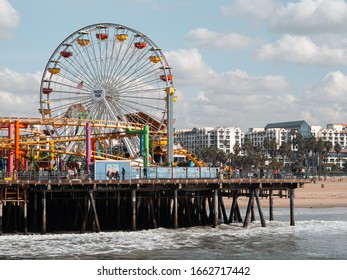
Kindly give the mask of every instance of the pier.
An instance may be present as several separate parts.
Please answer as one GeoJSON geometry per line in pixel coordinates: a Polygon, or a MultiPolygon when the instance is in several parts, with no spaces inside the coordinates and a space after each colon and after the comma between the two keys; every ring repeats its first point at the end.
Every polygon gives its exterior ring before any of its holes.
{"type": "Polygon", "coordinates": [[[273,197],[289,198],[289,224],[294,226],[295,198],[294,191],[311,181],[307,179],[295,178],[280,179],[276,178],[181,178],[155,179],[139,178],[135,179],[127,178],[123,179],[97,180],[83,176],[82,178],[61,178],[55,177],[40,179],[25,177],[12,180],[0,179],[0,234],[7,233],[44,233],[119,231],[131,231],[149,229],[154,229],[160,227],[176,229],[184,227],[205,226],[217,227],[218,224],[239,223],[244,227],[248,226],[250,222],[254,221],[257,213],[262,227],[267,227],[263,212],[263,204],[268,203],[269,221],[274,220],[273,197]],[[248,201],[247,208],[241,211],[238,201],[239,197],[246,197],[248,201]],[[225,199],[231,199],[231,206],[228,210],[224,204],[225,199]]]}

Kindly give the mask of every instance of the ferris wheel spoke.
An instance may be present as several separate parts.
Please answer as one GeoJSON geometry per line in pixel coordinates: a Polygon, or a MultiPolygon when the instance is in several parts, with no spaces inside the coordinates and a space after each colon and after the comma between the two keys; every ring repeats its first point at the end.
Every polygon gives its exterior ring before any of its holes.
{"type": "Polygon", "coordinates": [[[84,86],[87,85],[92,85],[93,83],[94,78],[89,71],[82,71],[82,69],[87,68],[88,70],[88,67],[83,66],[79,61],[78,59],[73,59],[75,60],[69,59],[67,59],[66,64],[68,65],[64,65],[64,69],[66,69],[68,73],[70,73],[74,78],[73,83],[74,81],[76,86],[81,82],[83,81],[84,86]],[[70,71],[69,65],[72,69],[70,71]]]}
{"type": "Polygon", "coordinates": [[[131,58],[131,52],[133,51],[132,47],[135,38],[132,36],[130,41],[128,43],[122,42],[122,45],[123,49],[122,53],[118,53],[121,55],[117,64],[117,68],[115,69],[114,76],[116,77],[114,81],[124,76],[123,75],[124,69],[127,69],[127,67],[131,61],[130,56],[131,58]]]}
{"type": "Polygon", "coordinates": [[[97,59],[94,49],[94,40],[92,36],[90,36],[90,32],[89,31],[87,35],[85,35],[89,43],[85,46],[77,46],[77,49],[84,63],[83,69],[87,69],[87,70],[93,78],[94,82],[91,83],[95,85],[98,79],[99,75],[98,63],[94,63],[98,60],[97,59]]]}
{"type": "Polygon", "coordinates": [[[157,69],[139,69],[138,72],[136,72],[132,73],[132,76],[128,77],[129,78],[125,80],[125,79],[117,84],[117,87],[122,88],[123,86],[127,86],[127,84],[132,83],[139,83],[139,81],[143,81],[144,83],[151,79],[153,83],[154,83],[158,82],[159,76],[157,69]]]}
{"type": "Polygon", "coordinates": [[[139,50],[136,50],[132,52],[131,56],[128,60],[129,63],[125,65],[124,64],[123,70],[125,71],[121,71],[120,74],[123,76],[130,76],[136,73],[141,64],[140,62],[142,62],[146,61],[144,58],[146,54],[146,52],[140,52],[139,54],[139,50]]]}
{"type": "Polygon", "coordinates": [[[123,101],[118,103],[121,103],[118,105],[117,106],[121,105],[122,110],[132,112],[138,112],[142,110],[148,110],[146,111],[156,110],[154,111],[161,110],[165,110],[165,107],[159,107],[152,104],[142,104],[138,102],[132,101],[123,101]]]}
{"type": "MultiPolygon", "coordinates": [[[[58,74],[56,78],[58,79],[56,81],[52,81],[52,83],[58,84],[63,87],[71,89],[71,92],[75,92],[83,90],[77,86],[82,82],[76,79],[79,78],[73,74],[69,73],[72,71],[68,70],[65,72],[71,75],[71,77],[65,74],[58,74]]],[[[90,87],[88,84],[88,83],[82,85],[86,88],[90,87]]]]}
{"type": "Polygon", "coordinates": [[[88,57],[89,62],[94,62],[92,63],[91,64],[91,70],[93,70],[95,74],[95,82],[98,83],[99,81],[100,75],[100,71],[97,54],[95,48],[95,44],[96,44],[93,36],[91,36],[91,32],[90,31],[87,35],[88,40],[90,41],[89,45],[85,48],[85,52],[88,57]]]}
{"type": "Polygon", "coordinates": [[[155,87],[158,83],[159,82],[155,79],[151,80],[147,80],[145,81],[139,80],[130,80],[126,82],[121,85],[118,85],[119,91],[120,92],[128,93],[139,91],[143,91],[149,89],[151,85],[155,87]]]}
{"type": "MultiPolygon", "coordinates": [[[[114,34],[115,37],[114,37],[113,45],[116,46],[118,45],[119,46],[118,50],[117,48],[115,49],[116,55],[114,59],[110,59],[109,64],[109,72],[110,74],[109,76],[110,78],[112,74],[115,78],[117,76],[118,70],[121,65],[122,60],[121,59],[121,54],[124,50],[125,49],[124,47],[125,43],[123,42],[116,42],[118,41],[114,38],[119,34],[117,29],[117,33],[114,34]]],[[[115,52],[112,52],[112,56],[113,54],[115,52]]]]}
{"type": "MultiPolygon", "coordinates": [[[[97,77],[96,72],[94,69],[94,65],[92,63],[90,66],[90,60],[88,61],[86,60],[90,58],[86,55],[86,49],[85,51],[86,46],[77,46],[76,43],[72,45],[73,50],[77,54],[75,59],[76,65],[77,63],[77,68],[81,68],[81,71],[83,76],[87,81],[86,76],[88,77],[89,83],[93,85],[93,81],[95,81],[97,77]]],[[[75,41],[80,40],[78,36],[75,40],[75,41]]]]}

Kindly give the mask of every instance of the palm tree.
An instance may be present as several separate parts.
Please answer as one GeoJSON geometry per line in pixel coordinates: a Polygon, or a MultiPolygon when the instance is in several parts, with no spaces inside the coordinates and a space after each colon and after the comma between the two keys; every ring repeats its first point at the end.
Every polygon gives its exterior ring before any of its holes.
{"type": "Polygon", "coordinates": [[[279,152],[283,159],[283,167],[285,166],[286,158],[289,158],[292,153],[291,147],[290,143],[285,142],[283,143],[282,144],[279,149],[279,152]]]}
{"type": "Polygon", "coordinates": [[[320,172],[322,172],[322,167],[323,159],[322,161],[324,150],[324,143],[322,139],[323,138],[318,138],[318,140],[316,142],[315,149],[314,147],[315,154],[317,158],[316,162],[317,162],[319,169],[320,172]]]}
{"type": "Polygon", "coordinates": [[[253,153],[252,152],[254,151],[254,148],[251,142],[251,140],[250,142],[247,138],[242,146],[241,150],[243,151],[245,155],[249,155],[253,153]]]}
{"type": "Polygon", "coordinates": [[[332,148],[333,146],[331,142],[329,141],[325,141],[323,147],[324,145],[324,149],[323,158],[324,162],[326,163],[328,159],[328,154],[332,148]]]}
{"type": "Polygon", "coordinates": [[[311,165],[315,170],[317,166],[316,156],[316,152],[317,140],[313,135],[310,139],[309,137],[308,143],[310,152],[309,152],[311,156],[311,165]]]}
{"type": "Polygon", "coordinates": [[[239,143],[235,144],[233,148],[234,154],[236,156],[238,156],[241,151],[241,148],[239,144],[237,144],[239,143]]]}
{"type": "Polygon", "coordinates": [[[247,167],[249,167],[253,164],[253,160],[252,157],[254,152],[254,148],[251,142],[247,139],[242,146],[242,150],[244,154],[243,153],[242,163],[243,161],[242,168],[245,169],[250,169],[247,167]]]}
{"type": "Polygon", "coordinates": [[[340,153],[342,149],[341,145],[338,143],[336,143],[334,147],[335,152],[337,153],[337,157],[339,166],[339,168],[341,168],[340,161],[340,153]]]}
{"type": "Polygon", "coordinates": [[[296,153],[296,168],[299,168],[303,166],[305,164],[303,164],[305,157],[305,141],[302,135],[295,130],[291,130],[290,134],[292,137],[291,143],[294,151],[296,149],[295,155],[296,153]]]}

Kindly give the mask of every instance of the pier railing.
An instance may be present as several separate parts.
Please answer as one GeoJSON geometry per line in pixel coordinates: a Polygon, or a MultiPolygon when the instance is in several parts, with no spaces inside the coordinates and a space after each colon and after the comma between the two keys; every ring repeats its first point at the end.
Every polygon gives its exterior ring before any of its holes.
{"type": "Polygon", "coordinates": [[[82,180],[92,180],[105,181],[114,180],[125,181],[138,180],[179,179],[254,179],[310,179],[307,173],[300,174],[294,173],[273,174],[272,172],[266,172],[260,176],[256,173],[248,172],[231,174],[221,173],[219,168],[207,167],[176,167],[172,168],[168,167],[150,167],[146,168],[142,167],[133,167],[128,171],[123,174],[120,172],[119,174],[110,176],[103,172],[90,172],[67,170],[69,171],[45,171],[31,172],[27,171],[13,172],[0,172],[0,181],[14,181],[18,180],[23,181],[37,181],[42,182],[49,181],[82,180]]]}

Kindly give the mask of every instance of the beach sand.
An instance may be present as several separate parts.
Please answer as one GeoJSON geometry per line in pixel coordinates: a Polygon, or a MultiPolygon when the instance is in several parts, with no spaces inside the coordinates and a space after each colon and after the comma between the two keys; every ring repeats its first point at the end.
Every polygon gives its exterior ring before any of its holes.
{"type": "MultiPolygon", "coordinates": [[[[295,189],[295,195],[294,204],[295,208],[319,208],[342,207],[347,207],[347,178],[342,179],[331,178],[327,178],[329,179],[316,181],[315,183],[304,184],[303,187],[295,189]]],[[[279,198],[276,196],[273,200],[273,207],[276,208],[290,207],[290,198],[279,198]]],[[[240,208],[247,208],[248,199],[247,197],[239,197],[238,201],[240,208]]],[[[269,199],[261,198],[261,204],[262,208],[269,208],[269,199]]],[[[224,199],[225,207],[230,208],[232,202],[232,198],[228,199],[224,199]]]]}

